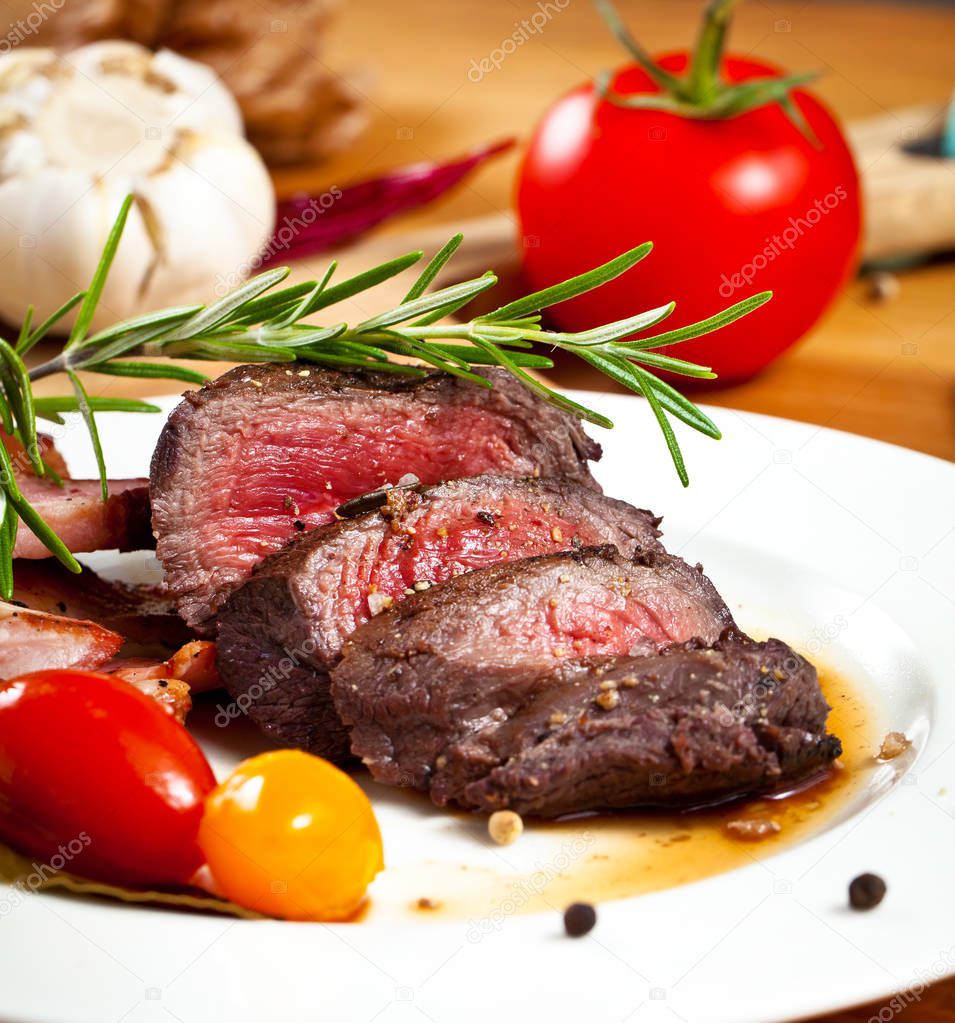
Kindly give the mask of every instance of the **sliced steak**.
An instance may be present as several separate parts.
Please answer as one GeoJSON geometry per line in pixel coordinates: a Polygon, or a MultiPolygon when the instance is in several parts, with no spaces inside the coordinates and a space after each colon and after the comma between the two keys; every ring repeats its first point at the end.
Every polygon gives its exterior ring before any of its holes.
{"type": "Polygon", "coordinates": [[[193,627],[206,627],[227,596],[265,555],[283,546],[297,532],[334,520],[334,509],[344,501],[412,474],[425,483],[488,473],[516,476],[565,476],[595,487],[586,463],[600,456],[599,446],[585,435],[578,420],[552,408],[503,371],[484,371],[494,388],[486,388],[440,372],[413,378],[385,373],[341,372],[276,365],[242,366],[186,397],[167,422],[152,461],[151,491],[157,551],[183,618],[193,627]]]}
{"type": "Polygon", "coordinates": [[[333,672],[332,695],[340,717],[351,729],[351,749],[380,781],[427,788],[437,758],[449,743],[517,711],[564,660],[609,655],[653,653],[670,644],[696,638],[711,645],[733,621],[729,610],[701,569],[659,550],[638,553],[630,560],[611,547],[588,548],[482,569],[457,578],[412,597],[360,627],[344,645],[342,662],[333,672]]]}
{"type": "Polygon", "coordinates": [[[412,594],[487,565],[566,550],[576,544],[613,544],[628,554],[660,550],[656,517],[573,481],[485,476],[415,489],[396,489],[373,498],[379,509],[315,529],[264,561],[219,612],[218,661],[222,680],[244,708],[275,739],[338,759],[348,754],[347,736],[332,706],[328,690],[328,671],[338,660],[344,639],[373,615],[412,594]]]}
{"type": "MultiPolygon", "coordinates": [[[[144,479],[109,481],[109,499],[103,503],[99,480],[64,480],[62,487],[49,479],[25,475],[17,479],[19,488],[26,499],[73,553],[79,553],[107,550],[133,551],[153,548],[155,543],[150,522],[148,481],[144,479]]],[[[40,559],[51,557],[50,551],[24,525],[18,531],[14,552],[15,558],[40,559]]]]}
{"type": "MultiPolygon", "coordinates": [[[[841,751],[839,740],[826,734],[827,706],[812,666],[779,639],[758,643],[732,631],[709,649],[693,643],[670,647],[659,655],[565,664],[542,679],[529,700],[502,720],[485,725],[442,750],[431,778],[431,797],[439,805],[450,803],[487,812],[507,807],[523,815],[554,816],[588,810],[642,806],[691,806],[765,791],[822,771],[841,751]]],[[[446,679],[431,679],[431,687],[444,685],[446,679]]],[[[468,710],[461,708],[461,722],[468,722],[468,710]]]]}

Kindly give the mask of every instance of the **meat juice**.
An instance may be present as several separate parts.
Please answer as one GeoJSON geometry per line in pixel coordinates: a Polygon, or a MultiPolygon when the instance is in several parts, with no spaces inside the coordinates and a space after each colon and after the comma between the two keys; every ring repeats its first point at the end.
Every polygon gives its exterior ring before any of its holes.
{"type": "MultiPolygon", "coordinates": [[[[843,754],[836,768],[792,791],[683,812],[646,810],[584,815],[557,821],[526,821],[524,837],[500,851],[500,866],[486,867],[437,861],[390,867],[379,883],[364,918],[370,921],[411,914],[417,919],[469,919],[476,927],[501,915],[552,911],[575,901],[604,902],[660,891],[762,861],[814,835],[836,819],[862,793],[875,766],[880,737],[878,717],[850,680],[839,673],[818,665],[820,685],[832,709],[827,727],[842,740],[843,754]],[[507,863],[518,863],[521,844],[536,833],[549,836],[552,856],[535,857],[532,870],[508,869],[507,863]],[[734,837],[730,821],[756,824],[735,831],[767,833],[757,840],[734,837]]],[[[486,818],[458,814],[460,825],[473,831],[475,841],[486,841],[486,818]]]]}

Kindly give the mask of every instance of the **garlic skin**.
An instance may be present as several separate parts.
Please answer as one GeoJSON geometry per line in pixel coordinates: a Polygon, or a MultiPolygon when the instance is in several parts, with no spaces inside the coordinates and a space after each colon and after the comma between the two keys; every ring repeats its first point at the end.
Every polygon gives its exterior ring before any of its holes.
{"type": "Polygon", "coordinates": [[[135,200],[93,324],[95,330],[153,308],[210,301],[217,297],[216,283],[251,261],[273,234],[276,199],[263,161],[243,137],[241,117],[233,97],[209,68],[168,51],[153,52],[133,43],[106,40],[61,55],[50,49],[22,47],[0,57],[0,317],[13,324],[21,323],[28,303],[35,305],[34,322],[39,322],[88,284],[124,196],[132,192],[135,200]]]}

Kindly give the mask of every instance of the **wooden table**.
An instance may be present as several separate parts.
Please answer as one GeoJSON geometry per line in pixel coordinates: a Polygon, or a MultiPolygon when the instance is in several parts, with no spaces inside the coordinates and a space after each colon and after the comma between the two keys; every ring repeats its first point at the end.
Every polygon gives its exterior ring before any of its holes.
{"type": "MultiPolygon", "coordinates": [[[[447,158],[480,143],[512,135],[524,138],[549,101],[575,83],[621,61],[621,54],[585,0],[553,4],[554,16],[479,84],[468,80],[470,64],[498,47],[537,6],[527,0],[419,0],[364,0],[346,6],[328,55],[336,65],[368,66],[377,80],[368,93],[374,119],[367,133],[349,152],[320,167],[286,171],[275,176],[279,191],[319,190],[417,160],[447,158]]],[[[955,264],[939,262],[900,274],[901,292],[895,301],[879,305],[867,298],[867,284],[857,280],[812,334],[761,377],[743,385],[698,395],[701,400],[828,425],[955,459],[955,264]]],[[[869,117],[894,108],[942,99],[952,91],[955,19],[943,9],[906,4],[804,3],[754,0],[739,9],[731,45],[795,70],[824,68],[818,91],[843,119],[869,117]]],[[[514,153],[485,168],[451,197],[419,213],[401,218],[348,258],[356,263],[402,241],[398,236],[508,211],[517,157],[514,153]]],[[[701,4],[682,0],[643,0],[626,5],[645,45],[655,52],[687,44],[701,4]]],[[[936,986],[904,1014],[907,1020],[955,1020],[955,981],[936,986]]],[[[606,382],[579,368],[564,368],[557,377],[564,386],[603,387],[606,382]]],[[[866,1023],[879,1006],[827,1017],[829,1023],[866,1023]]],[[[110,393],[145,393],[156,385],[111,381],[110,393]]],[[[45,381],[44,392],[60,383],[45,381]]]]}

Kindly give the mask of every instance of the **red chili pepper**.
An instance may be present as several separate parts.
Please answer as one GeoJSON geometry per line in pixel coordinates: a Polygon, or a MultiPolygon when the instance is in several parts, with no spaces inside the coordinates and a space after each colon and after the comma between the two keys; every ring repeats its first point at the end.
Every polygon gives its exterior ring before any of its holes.
{"type": "Polygon", "coordinates": [[[302,195],[278,202],[275,237],[266,248],[263,265],[296,259],[329,249],[361,234],[390,217],[422,206],[442,195],[487,160],[511,148],[516,140],[509,139],[477,149],[462,157],[444,164],[422,162],[340,189],[330,189],[317,196],[302,195]]]}

